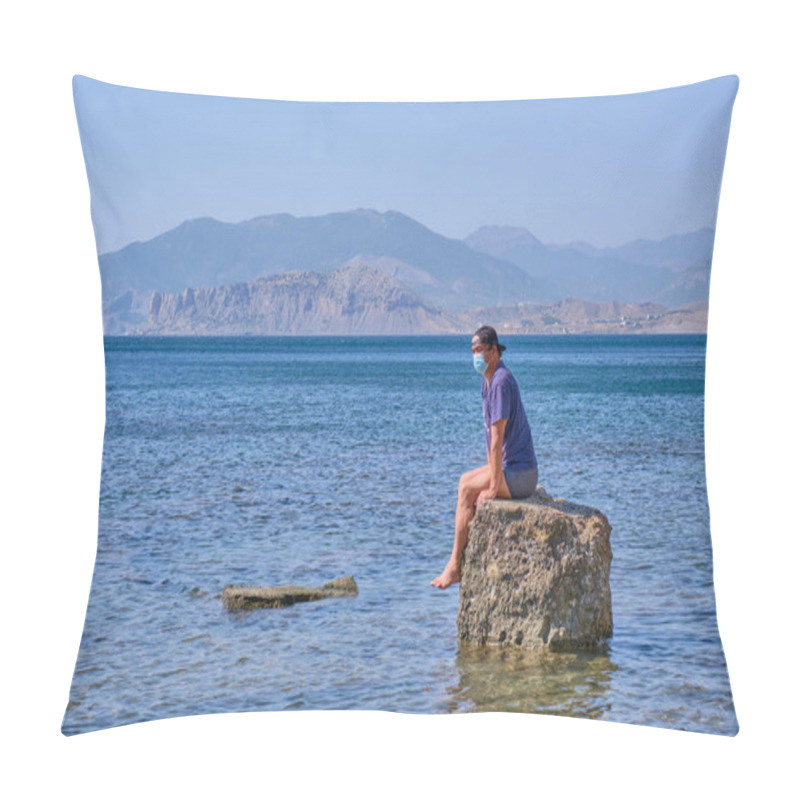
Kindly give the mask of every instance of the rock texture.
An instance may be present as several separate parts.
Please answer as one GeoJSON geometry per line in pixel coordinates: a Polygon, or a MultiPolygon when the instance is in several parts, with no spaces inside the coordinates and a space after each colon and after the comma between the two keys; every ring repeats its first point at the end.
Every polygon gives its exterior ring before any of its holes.
{"type": "Polygon", "coordinates": [[[320,587],[288,586],[276,587],[226,586],[223,591],[222,598],[224,607],[229,610],[269,607],[276,608],[288,606],[298,602],[318,600],[332,597],[353,596],[359,594],[355,579],[351,576],[338,578],[320,587]]]}
{"type": "Polygon", "coordinates": [[[484,503],[473,519],[461,566],[460,605],[457,624],[460,639],[481,644],[519,645],[525,647],[547,647],[553,650],[595,648],[612,634],[612,614],[609,576],[612,555],[610,544],[611,527],[606,517],[596,509],[552,498],[539,486],[536,494],[524,500],[495,500],[484,503]]]}

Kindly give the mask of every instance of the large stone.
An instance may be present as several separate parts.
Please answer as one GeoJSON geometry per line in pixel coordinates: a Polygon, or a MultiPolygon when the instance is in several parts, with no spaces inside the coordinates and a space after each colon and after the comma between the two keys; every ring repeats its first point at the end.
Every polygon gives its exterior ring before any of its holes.
{"type": "Polygon", "coordinates": [[[559,499],[554,500],[539,486],[537,493],[523,500],[495,500],[484,503],[473,518],[461,566],[460,603],[457,624],[460,639],[481,644],[520,645],[524,647],[547,647],[553,650],[594,648],[612,634],[612,614],[609,576],[612,556],[610,544],[611,527],[605,515],[596,509],[559,499]]]}
{"type": "Polygon", "coordinates": [[[354,577],[339,577],[331,582],[319,587],[291,586],[266,587],[250,586],[227,586],[223,589],[222,598],[224,607],[229,610],[261,608],[262,607],[285,607],[298,602],[311,601],[334,597],[354,596],[359,593],[354,577]]]}

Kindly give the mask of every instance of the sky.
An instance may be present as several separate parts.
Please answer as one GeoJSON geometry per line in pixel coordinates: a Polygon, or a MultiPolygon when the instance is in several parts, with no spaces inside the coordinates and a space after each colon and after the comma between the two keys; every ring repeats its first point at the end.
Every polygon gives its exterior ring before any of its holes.
{"type": "Polygon", "coordinates": [[[161,92],[116,86],[76,75],[73,85],[77,117],[91,193],[92,216],[99,253],[116,250],[133,241],[146,241],[190,219],[206,216],[232,223],[278,212],[310,217],[359,208],[400,211],[446,237],[461,239],[483,225],[523,226],[547,245],[581,240],[602,248],[640,239],[657,239],[715,225],[732,106],[739,80],[731,75],[685,86],[634,94],[587,98],[436,103],[302,102],[229,98],[161,92]]]}

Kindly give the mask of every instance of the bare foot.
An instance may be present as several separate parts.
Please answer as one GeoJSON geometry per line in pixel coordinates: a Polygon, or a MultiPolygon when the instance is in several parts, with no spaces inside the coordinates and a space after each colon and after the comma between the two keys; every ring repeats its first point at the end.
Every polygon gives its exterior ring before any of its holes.
{"type": "Polygon", "coordinates": [[[441,575],[432,581],[430,585],[441,589],[445,589],[454,584],[460,582],[460,568],[449,563],[441,575]]]}

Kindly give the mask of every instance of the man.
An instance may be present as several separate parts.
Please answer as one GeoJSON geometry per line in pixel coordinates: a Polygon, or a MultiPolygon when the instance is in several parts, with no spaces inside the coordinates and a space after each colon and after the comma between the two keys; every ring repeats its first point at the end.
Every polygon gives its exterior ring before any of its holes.
{"type": "Polygon", "coordinates": [[[530,496],[535,492],[538,479],[538,466],[531,433],[516,381],[501,359],[501,354],[506,348],[498,342],[496,330],[489,326],[483,326],[474,333],[472,340],[473,363],[477,372],[483,376],[482,387],[484,423],[487,453],[487,464],[462,475],[459,483],[453,552],[442,574],[431,582],[432,586],[442,589],[460,581],[461,557],[467,542],[469,525],[477,509],[487,500],[497,498],[511,499],[530,496]]]}

